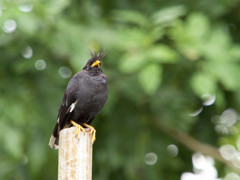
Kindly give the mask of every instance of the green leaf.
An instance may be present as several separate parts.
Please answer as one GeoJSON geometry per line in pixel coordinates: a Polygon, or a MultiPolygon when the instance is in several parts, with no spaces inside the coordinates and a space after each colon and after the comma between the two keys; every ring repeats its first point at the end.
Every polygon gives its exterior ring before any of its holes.
{"type": "Polygon", "coordinates": [[[208,18],[202,13],[200,13],[196,12],[189,15],[187,22],[187,29],[188,35],[189,35],[197,40],[207,37],[203,37],[207,35],[209,30],[210,24],[208,18]]]}
{"type": "Polygon", "coordinates": [[[130,28],[132,29],[127,29],[119,31],[118,33],[118,37],[116,41],[115,41],[117,45],[117,48],[121,50],[122,48],[125,52],[127,49],[127,51],[131,50],[131,52],[136,50],[137,49],[144,47],[146,47],[146,44],[152,44],[152,41],[151,36],[150,36],[144,31],[138,28],[130,28]]]}
{"type": "Polygon", "coordinates": [[[194,74],[191,80],[191,86],[193,90],[195,93],[196,94],[201,97],[204,94],[214,94],[216,90],[216,85],[215,81],[210,75],[200,72],[194,74]]]}
{"type": "Polygon", "coordinates": [[[186,14],[186,10],[185,6],[179,5],[178,6],[174,6],[167,8],[162,9],[159,11],[155,13],[154,13],[152,17],[154,22],[156,23],[154,24],[161,24],[173,21],[174,20],[181,16],[186,14]]]}
{"type": "Polygon", "coordinates": [[[29,16],[29,15],[22,13],[21,12],[21,16],[19,12],[19,16],[17,16],[17,19],[18,27],[21,31],[22,32],[26,33],[27,36],[31,35],[35,35],[34,34],[38,29],[39,31],[39,24],[42,22],[34,15],[29,16]]]}
{"type": "Polygon", "coordinates": [[[138,75],[139,82],[141,86],[146,93],[150,95],[154,94],[161,83],[162,77],[162,67],[157,64],[149,64],[143,69],[142,69],[138,75]]]}
{"type": "Polygon", "coordinates": [[[240,67],[238,64],[231,63],[225,62],[216,62],[211,61],[207,63],[207,66],[209,70],[212,74],[218,78],[218,79],[223,85],[226,89],[231,90],[235,90],[238,88],[239,88],[240,67]]]}
{"type": "Polygon", "coordinates": [[[240,45],[236,44],[238,45],[233,45],[233,47],[229,50],[229,54],[231,55],[233,59],[231,60],[239,62],[240,60],[240,45]]]}
{"type": "Polygon", "coordinates": [[[155,46],[148,51],[148,55],[149,59],[156,62],[167,63],[173,63],[177,61],[178,56],[176,52],[169,47],[165,45],[158,45],[156,46],[155,46]]]}
{"type": "Polygon", "coordinates": [[[142,26],[147,26],[149,24],[149,20],[148,19],[143,13],[137,11],[131,10],[115,10],[114,9],[112,18],[118,21],[130,23],[132,23],[142,26]]]}
{"type": "Polygon", "coordinates": [[[144,54],[142,53],[129,53],[127,54],[120,59],[119,66],[119,70],[123,73],[131,73],[135,72],[145,65],[146,63],[146,59],[144,54]]]}
{"type": "Polygon", "coordinates": [[[48,5],[46,7],[45,5],[48,14],[54,15],[59,13],[65,9],[65,8],[71,4],[71,1],[69,0],[52,0],[50,1],[46,1],[48,5]]]}
{"type": "Polygon", "coordinates": [[[19,130],[15,129],[12,127],[9,126],[5,128],[8,130],[5,130],[4,145],[5,150],[14,157],[17,158],[21,158],[23,154],[23,145],[22,147],[23,142],[23,138],[22,134],[19,130]]]}
{"type": "Polygon", "coordinates": [[[27,72],[32,70],[34,66],[34,62],[33,61],[28,59],[22,59],[24,58],[20,59],[16,62],[17,63],[12,64],[13,70],[18,74],[23,74],[27,72]]]}
{"type": "Polygon", "coordinates": [[[31,169],[34,172],[38,172],[40,168],[41,168],[44,163],[46,159],[46,148],[42,145],[43,143],[41,139],[39,138],[36,140],[31,142],[31,146],[29,146],[29,149],[27,155],[28,153],[29,158],[29,162],[32,164],[31,169]]]}
{"type": "Polygon", "coordinates": [[[226,109],[226,103],[227,105],[226,100],[224,93],[221,89],[218,89],[217,93],[216,94],[216,100],[215,105],[220,109],[226,109]]]}
{"type": "Polygon", "coordinates": [[[227,33],[224,29],[223,27],[219,27],[213,30],[209,39],[205,44],[203,47],[203,50],[206,57],[211,60],[219,62],[220,61],[230,61],[231,57],[229,56],[229,52],[228,50],[230,46],[231,42],[230,36],[227,33]]]}

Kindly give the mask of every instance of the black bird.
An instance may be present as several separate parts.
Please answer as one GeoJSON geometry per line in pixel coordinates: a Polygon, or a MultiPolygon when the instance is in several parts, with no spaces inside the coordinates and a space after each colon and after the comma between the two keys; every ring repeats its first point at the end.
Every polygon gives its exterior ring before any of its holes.
{"type": "Polygon", "coordinates": [[[90,125],[93,120],[103,107],[106,102],[108,98],[108,78],[103,72],[101,68],[101,60],[106,54],[105,50],[101,53],[98,54],[94,53],[90,49],[90,54],[92,58],[88,60],[86,65],[83,70],[74,75],[69,82],[64,94],[62,102],[58,111],[58,115],[57,122],[50,140],[49,144],[51,148],[58,149],[59,133],[62,129],[67,128],[73,125],[78,129],[76,134],[78,139],[80,138],[80,131],[83,131],[85,134],[85,131],[82,126],[90,128],[93,134],[92,143],[95,141],[96,130],[90,125]]]}

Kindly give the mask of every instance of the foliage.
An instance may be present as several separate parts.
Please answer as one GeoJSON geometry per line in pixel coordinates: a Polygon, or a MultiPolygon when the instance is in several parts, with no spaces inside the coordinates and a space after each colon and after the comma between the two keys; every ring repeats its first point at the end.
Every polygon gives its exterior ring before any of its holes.
{"type": "MultiPolygon", "coordinates": [[[[97,130],[97,139],[94,145],[93,160],[93,179],[99,180],[106,179],[129,179],[133,180],[150,179],[179,179],[184,172],[192,172],[192,152],[178,141],[160,130],[156,124],[168,128],[173,128],[189,135],[204,143],[208,143],[219,148],[221,153],[229,144],[237,155],[240,149],[238,113],[240,106],[240,86],[239,82],[240,72],[240,38],[237,29],[239,25],[238,16],[239,0],[221,1],[189,0],[175,1],[102,1],[95,2],[87,1],[53,0],[38,0],[32,1],[18,0],[2,0],[0,4],[0,25],[2,29],[0,33],[0,46],[1,60],[0,73],[1,79],[0,90],[1,94],[0,103],[0,179],[8,180],[13,179],[57,179],[57,151],[50,149],[48,142],[55,124],[58,110],[64,91],[71,76],[82,69],[89,57],[88,48],[98,51],[105,49],[109,51],[103,60],[103,71],[108,76],[110,89],[108,102],[92,124],[97,130]],[[158,158],[155,164],[149,165],[144,155],[153,152],[158,158]],[[178,150],[177,156],[168,151],[169,144],[174,144],[178,150]],[[198,113],[192,113],[199,109],[198,113]]],[[[218,176],[227,180],[232,178],[233,169],[216,160],[215,165],[218,171],[218,176]]],[[[240,167],[239,156],[232,156],[229,160],[238,168],[240,167]]]]}

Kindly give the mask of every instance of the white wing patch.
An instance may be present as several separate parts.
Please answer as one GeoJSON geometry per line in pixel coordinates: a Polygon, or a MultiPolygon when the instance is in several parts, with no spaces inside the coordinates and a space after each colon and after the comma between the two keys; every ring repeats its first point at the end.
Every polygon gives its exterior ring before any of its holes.
{"type": "Polygon", "coordinates": [[[74,109],[76,105],[77,101],[74,103],[73,102],[69,108],[69,112],[72,112],[74,109]]]}

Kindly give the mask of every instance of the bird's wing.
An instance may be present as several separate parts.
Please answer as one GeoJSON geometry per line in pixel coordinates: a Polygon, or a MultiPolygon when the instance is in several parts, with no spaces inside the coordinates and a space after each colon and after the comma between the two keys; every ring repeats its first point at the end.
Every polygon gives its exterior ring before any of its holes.
{"type": "Polygon", "coordinates": [[[68,91],[64,93],[63,101],[62,102],[60,107],[58,111],[58,118],[57,123],[59,123],[60,129],[60,130],[64,128],[68,121],[68,117],[73,110],[77,102],[76,100],[75,93],[71,91],[69,91],[65,90],[68,91]]]}
{"type": "Polygon", "coordinates": [[[60,126],[60,130],[61,128],[62,130],[68,121],[68,116],[73,110],[77,102],[77,98],[76,96],[79,89],[79,85],[78,81],[77,76],[74,76],[70,81],[68,85],[64,94],[64,96],[62,102],[58,111],[58,122],[60,126]]]}
{"type": "MultiPolygon", "coordinates": [[[[70,81],[65,91],[64,96],[62,102],[58,111],[58,115],[57,122],[54,129],[53,134],[53,141],[56,141],[53,143],[57,144],[58,142],[59,131],[63,129],[68,123],[70,120],[70,114],[73,110],[77,102],[76,94],[79,89],[78,87],[79,85],[76,74],[70,81]]],[[[50,146],[52,147],[51,144],[50,146]]]]}

